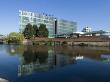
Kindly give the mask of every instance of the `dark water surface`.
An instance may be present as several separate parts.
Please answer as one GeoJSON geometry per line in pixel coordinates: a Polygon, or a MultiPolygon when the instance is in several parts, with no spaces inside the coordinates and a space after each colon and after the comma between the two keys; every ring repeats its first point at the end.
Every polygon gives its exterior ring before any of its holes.
{"type": "Polygon", "coordinates": [[[58,46],[56,47],[38,46],[30,46],[12,45],[0,45],[0,78],[4,78],[10,81],[11,82],[110,82],[110,48],[102,47],[65,47],[58,46]]]}

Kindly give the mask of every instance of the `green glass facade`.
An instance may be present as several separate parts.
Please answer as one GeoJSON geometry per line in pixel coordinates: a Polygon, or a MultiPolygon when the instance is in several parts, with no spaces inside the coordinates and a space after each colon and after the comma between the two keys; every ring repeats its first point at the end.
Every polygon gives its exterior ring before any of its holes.
{"type": "Polygon", "coordinates": [[[24,29],[28,23],[32,24],[33,26],[34,24],[37,25],[39,27],[40,24],[45,24],[47,29],[48,29],[49,33],[49,37],[54,37],[55,34],[67,33],[71,33],[75,31],[76,31],[76,23],[74,22],[69,21],[65,20],[63,20],[55,19],[57,18],[51,15],[48,15],[43,13],[43,14],[36,13],[25,11],[19,10],[19,14],[20,24],[20,32],[23,32],[24,29]]]}
{"type": "Polygon", "coordinates": [[[76,32],[77,28],[77,23],[75,22],[69,21],[62,19],[60,21],[59,19],[57,23],[57,27],[58,31],[57,29],[57,34],[69,34],[75,32],[76,32]]]}

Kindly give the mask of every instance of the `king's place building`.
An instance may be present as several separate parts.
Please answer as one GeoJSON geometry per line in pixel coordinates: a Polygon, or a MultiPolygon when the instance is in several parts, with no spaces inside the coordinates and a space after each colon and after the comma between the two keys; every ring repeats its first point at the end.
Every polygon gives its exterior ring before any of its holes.
{"type": "Polygon", "coordinates": [[[29,23],[33,25],[37,25],[39,28],[40,24],[45,24],[47,29],[48,29],[49,33],[49,37],[48,35],[49,38],[54,38],[56,35],[67,34],[71,33],[76,32],[77,27],[77,23],[75,22],[62,19],[59,19],[53,16],[54,15],[49,15],[44,13],[40,14],[41,13],[36,13],[32,12],[19,10],[19,18],[20,22],[19,20],[20,28],[20,32],[23,32],[27,24],[29,23]]]}

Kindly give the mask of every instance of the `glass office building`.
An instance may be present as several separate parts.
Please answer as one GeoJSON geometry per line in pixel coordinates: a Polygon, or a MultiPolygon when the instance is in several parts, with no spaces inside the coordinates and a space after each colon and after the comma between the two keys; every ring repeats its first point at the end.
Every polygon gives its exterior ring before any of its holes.
{"type": "Polygon", "coordinates": [[[39,28],[40,24],[45,24],[47,29],[48,29],[49,33],[49,37],[54,37],[55,35],[65,33],[66,34],[67,33],[71,33],[75,31],[76,31],[76,22],[69,21],[65,20],[60,20],[55,17],[51,15],[49,15],[42,13],[43,14],[36,13],[25,11],[19,10],[19,15],[20,23],[19,21],[20,27],[20,32],[23,32],[24,29],[28,23],[32,24],[33,26],[34,24],[37,25],[39,28]]]}
{"type": "Polygon", "coordinates": [[[76,22],[69,21],[67,20],[61,19],[57,21],[57,34],[70,34],[74,32],[76,32],[77,24],[76,22]]]}

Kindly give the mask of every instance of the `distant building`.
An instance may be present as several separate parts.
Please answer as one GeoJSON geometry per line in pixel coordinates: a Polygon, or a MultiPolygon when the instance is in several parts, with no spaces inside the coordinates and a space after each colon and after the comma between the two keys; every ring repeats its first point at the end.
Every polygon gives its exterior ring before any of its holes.
{"type": "Polygon", "coordinates": [[[109,39],[110,37],[110,32],[106,32],[104,35],[108,36],[109,39]]]}
{"type": "Polygon", "coordinates": [[[0,39],[4,39],[5,37],[5,36],[0,34],[0,39]]]}
{"type": "Polygon", "coordinates": [[[92,32],[92,28],[88,27],[84,27],[86,28],[83,28],[82,32],[92,32]]]}
{"type": "Polygon", "coordinates": [[[3,44],[5,37],[5,36],[0,34],[0,44],[3,44]]]}
{"type": "Polygon", "coordinates": [[[40,24],[45,24],[49,32],[49,36],[47,37],[55,37],[55,35],[62,34],[71,33],[76,31],[77,26],[76,22],[64,20],[60,20],[55,17],[51,15],[43,14],[45,13],[42,14],[31,12],[19,10],[19,14],[20,22],[19,21],[20,25],[20,32],[23,32],[24,29],[28,23],[32,24],[33,26],[34,24],[37,25],[39,27],[40,24]]]}

